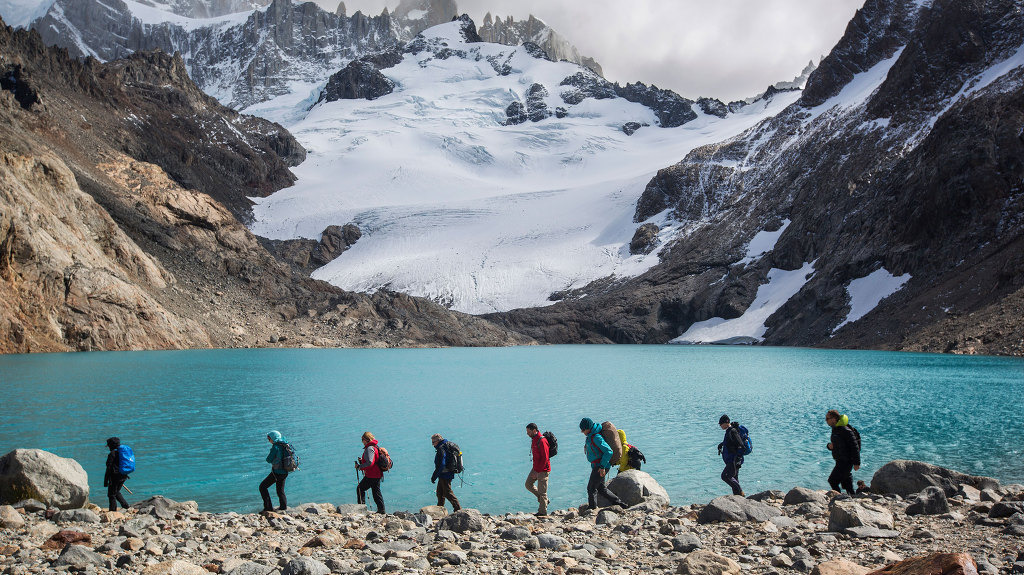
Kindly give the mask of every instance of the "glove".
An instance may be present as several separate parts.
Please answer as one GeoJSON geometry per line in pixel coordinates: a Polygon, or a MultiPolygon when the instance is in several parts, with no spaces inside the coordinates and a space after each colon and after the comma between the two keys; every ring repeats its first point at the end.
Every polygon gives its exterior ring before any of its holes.
{"type": "Polygon", "coordinates": [[[431,481],[432,484],[436,483],[436,478],[432,478],[431,481]]]}
{"type": "Polygon", "coordinates": [[[717,448],[718,450],[718,454],[721,455],[723,450],[723,445],[721,444],[719,444],[717,448]]]}
{"type": "Polygon", "coordinates": [[[109,487],[109,483],[105,481],[103,484],[103,487],[109,487]]]}

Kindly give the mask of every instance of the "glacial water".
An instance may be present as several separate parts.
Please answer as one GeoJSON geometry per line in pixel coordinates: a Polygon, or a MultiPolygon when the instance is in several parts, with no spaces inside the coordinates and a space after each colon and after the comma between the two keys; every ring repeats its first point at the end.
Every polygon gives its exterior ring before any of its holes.
{"type": "Polygon", "coordinates": [[[614,421],[648,457],[647,470],[667,489],[675,503],[702,502],[729,491],[720,478],[718,417],[724,412],[748,426],[755,447],[739,475],[746,493],[803,485],[822,489],[831,466],[824,412],[833,407],[847,414],[863,436],[863,468],[854,477],[867,480],[882,463],[899,458],[918,459],[1011,482],[1024,481],[1024,441],[1021,434],[1024,363],[1021,359],[747,347],[619,346],[553,346],[492,349],[312,350],[233,350],[101,353],[0,356],[0,454],[18,447],[42,448],[79,461],[88,471],[93,501],[105,505],[102,483],[106,437],[116,434],[135,449],[139,469],[128,482],[130,502],[159,493],[175,500],[195,500],[207,511],[254,511],[260,507],[257,485],[268,471],[266,431],[279,429],[301,454],[301,469],[286,480],[290,502],[355,502],[353,461],[360,451],[360,433],[370,429],[392,453],[396,465],[382,483],[389,510],[413,510],[433,503],[431,433],[438,432],[462,445],[467,471],[455,491],[465,506],[488,512],[534,511],[536,503],[522,486],[531,464],[525,424],[534,421],[557,435],[561,451],[553,460],[550,493],[553,509],[583,504],[588,470],[578,426],[581,417],[614,421]]]}

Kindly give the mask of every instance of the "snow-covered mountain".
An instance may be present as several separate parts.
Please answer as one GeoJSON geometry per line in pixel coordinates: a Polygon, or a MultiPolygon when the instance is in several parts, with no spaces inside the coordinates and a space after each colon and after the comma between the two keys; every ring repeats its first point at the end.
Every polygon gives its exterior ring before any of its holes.
{"type": "Polygon", "coordinates": [[[548,342],[724,342],[1018,353],[1024,348],[1024,163],[1024,29],[1020,1],[868,0],[850,23],[845,35],[809,78],[802,94],[790,107],[736,137],[695,149],[651,180],[637,204],[635,222],[660,222],[686,230],[662,250],[662,262],[636,278],[619,284],[594,283],[566,296],[566,301],[547,308],[517,311],[500,316],[509,326],[548,342]]]}
{"type": "MultiPolygon", "coordinates": [[[[343,1],[334,13],[324,10],[314,3],[289,0],[49,0],[0,0],[0,16],[10,11],[24,14],[22,21],[35,15],[46,6],[45,13],[32,21],[32,28],[38,31],[46,44],[66,47],[73,56],[91,56],[106,62],[139,51],[158,49],[171,54],[181,52],[192,77],[200,87],[226,105],[239,109],[289,93],[299,93],[302,98],[351,60],[407,42],[428,27],[451,20],[458,13],[455,0],[402,0],[392,14],[386,8],[376,17],[356,12],[348,16],[343,1]]],[[[539,20],[535,29],[560,56],[591,62],[539,20]]]]}
{"type": "MultiPolygon", "coordinates": [[[[658,263],[658,249],[634,255],[629,246],[638,226],[632,220],[636,202],[656,171],[698,146],[728,138],[785,108],[799,97],[799,92],[786,92],[727,114],[721,102],[698,105],[644,85],[614,86],[577,64],[550,61],[533,45],[513,47],[478,41],[472,21],[462,20],[427,29],[393,60],[398,64],[377,71],[394,89],[374,99],[325,99],[306,112],[312,100],[288,109],[275,100],[249,110],[285,123],[308,152],[307,161],[295,169],[296,185],[257,201],[253,232],[274,239],[319,238],[326,227],[354,222],[364,232],[357,244],[313,275],[348,290],[372,291],[383,287],[433,299],[462,312],[481,313],[548,304],[552,293],[579,288],[600,277],[633,277],[658,263]]],[[[667,224],[654,243],[668,242],[679,229],[667,224]]]]}

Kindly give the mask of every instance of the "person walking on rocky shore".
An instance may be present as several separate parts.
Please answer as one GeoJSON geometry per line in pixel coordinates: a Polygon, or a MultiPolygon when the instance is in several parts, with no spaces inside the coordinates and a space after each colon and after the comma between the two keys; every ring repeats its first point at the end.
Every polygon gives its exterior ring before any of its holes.
{"type": "Polygon", "coordinates": [[[372,433],[368,431],[362,434],[363,453],[356,463],[356,468],[363,472],[364,478],[357,484],[357,502],[365,505],[365,493],[368,489],[372,490],[372,496],[377,508],[378,513],[382,514],[386,513],[380,485],[383,477],[383,471],[378,462],[380,455],[377,441],[372,433]]]}
{"type": "Polygon", "coordinates": [[[267,433],[267,439],[272,445],[266,461],[272,465],[271,473],[259,484],[259,489],[263,502],[263,512],[273,511],[273,505],[268,490],[271,485],[276,485],[276,492],[280,503],[279,510],[287,510],[287,501],[285,493],[285,481],[288,475],[284,462],[285,451],[287,445],[281,433],[275,430],[267,433]]]}
{"type": "Polygon", "coordinates": [[[461,472],[458,462],[458,456],[454,452],[458,452],[458,447],[444,438],[439,434],[434,434],[430,439],[436,451],[434,462],[435,468],[431,479],[432,483],[437,482],[437,505],[442,508],[446,499],[451,502],[454,511],[460,510],[461,506],[452,489],[452,481],[456,473],[461,472]]]}
{"type": "Polygon", "coordinates": [[[106,467],[103,486],[107,488],[107,493],[109,504],[109,511],[116,511],[118,503],[124,508],[130,507],[121,493],[121,489],[129,476],[121,472],[120,459],[120,439],[117,437],[111,437],[106,440],[106,444],[109,450],[106,460],[106,467]]]}
{"type": "Polygon", "coordinates": [[[720,428],[725,431],[724,439],[718,446],[718,452],[722,456],[725,466],[721,474],[721,479],[730,486],[734,495],[745,496],[738,479],[738,474],[743,462],[743,454],[744,442],[740,433],[738,423],[731,421],[728,415],[723,414],[720,418],[719,423],[720,428]]]}
{"type": "Polygon", "coordinates": [[[585,434],[585,454],[592,468],[587,487],[588,501],[588,510],[596,509],[596,495],[600,494],[614,505],[626,508],[625,504],[605,486],[605,478],[610,467],[613,451],[601,434],[601,425],[596,423],[590,418],[583,418],[580,422],[581,433],[585,434]]]}
{"type": "Polygon", "coordinates": [[[542,516],[547,515],[547,505],[550,501],[547,497],[548,480],[551,469],[550,463],[549,446],[547,439],[539,431],[538,427],[534,422],[526,425],[527,435],[531,438],[532,468],[526,480],[525,488],[536,497],[539,503],[537,515],[542,516]]]}
{"type": "Polygon", "coordinates": [[[831,428],[831,440],[827,447],[832,453],[835,464],[834,468],[827,481],[832,489],[840,493],[844,488],[850,496],[856,495],[853,487],[852,470],[860,470],[860,462],[861,439],[858,431],[849,424],[849,419],[847,415],[840,415],[838,411],[833,409],[828,411],[826,415],[826,421],[831,428]]]}

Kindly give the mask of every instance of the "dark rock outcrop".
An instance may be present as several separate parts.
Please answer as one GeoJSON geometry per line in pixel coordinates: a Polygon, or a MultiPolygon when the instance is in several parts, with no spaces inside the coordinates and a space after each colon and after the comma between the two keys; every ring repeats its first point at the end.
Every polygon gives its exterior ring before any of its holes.
{"type": "Polygon", "coordinates": [[[641,104],[653,110],[659,121],[659,125],[664,128],[678,127],[697,118],[697,114],[692,109],[693,102],[680,96],[673,91],[660,89],[653,85],[649,86],[639,82],[621,87],[616,84],[614,90],[617,95],[629,101],[641,104]]]}
{"type": "Polygon", "coordinates": [[[323,102],[332,102],[344,99],[362,99],[373,100],[382,96],[392,93],[394,89],[394,83],[382,74],[373,62],[362,60],[351,61],[345,68],[330,77],[326,86],[314,106],[323,102]]]}
{"type": "Polygon", "coordinates": [[[507,118],[505,124],[508,125],[517,125],[525,123],[530,119],[525,105],[521,102],[516,101],[509,104],[506,109],[505,112],[507,118]]]}
{"type": "Polygon", "coordinates": [[[640,226],[636,231],[630,243],[630,253],[634,255],[641,254],[649,254],[657,245],[657,236],[661,229],[655,224],[651,223],[647,223],[640,226]]]}
{"type": "Polygon", "coordinates": [[[360,228],[351,222],[342,226],[333,225],[327,227],[323,232],[313,259],[319,264],[324,265],[334,260],[358,241],[362,234],[360,228]]]}
{"type": "Polygon", "coordinates": [[[536,83],[531,85],[527,93],[526,112],[530,121],[535,122],[541,121],[553,115],[548,109],[545,99],[548,97],[549,93],[545,87],[541,84],[536,83]]]}

